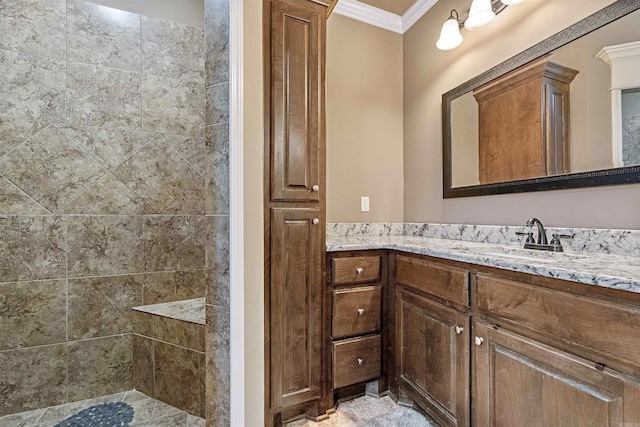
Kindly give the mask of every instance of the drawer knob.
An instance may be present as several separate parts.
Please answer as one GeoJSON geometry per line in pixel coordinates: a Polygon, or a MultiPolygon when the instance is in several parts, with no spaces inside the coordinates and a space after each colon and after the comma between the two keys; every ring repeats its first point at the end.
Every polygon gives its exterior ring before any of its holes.
{"type": "Polygon", "coordinates": [[[357,359],[358,365],[362,365],[364,363],[364,359],[363,358],[359,358],[357,359]]]}
{"type": "Polygon", "coordinates": [[[458,335],[462,334],[462,333],[464,330],[464,328],[456,325],[454,328],[456,334],[458,335]]]}
{"type": "Polygon", "coordinates": [[[478,346],[482,345],[482,344],[484,341],[484,339],[480,337],[477,337],[476,335],[475,340],[475,345],[478,346]]]}
{"type": "Polygon", "coordinates": [[[318,185],[314,185],[312,188],[312,191],[315,192],[319,192],[320,188],[318,185]]]}
{"type": "Polygon", "coordinates": [[[358,267],[356,270],[356,271],[358,274],[362,274],[364,270],[362,267],[358,267]]]}
{"type": "Polygon", "coordinates": [[[319,224],[320,220],[318,218],[314,218],[312,221],[313,224],[315,225],[319,224]]]}
{"type": "Polygon", "coordinates": [[[358,315],[364,315],[365,311],[364,309],[360,308],[358,310],[357,308],[358,315]]]}

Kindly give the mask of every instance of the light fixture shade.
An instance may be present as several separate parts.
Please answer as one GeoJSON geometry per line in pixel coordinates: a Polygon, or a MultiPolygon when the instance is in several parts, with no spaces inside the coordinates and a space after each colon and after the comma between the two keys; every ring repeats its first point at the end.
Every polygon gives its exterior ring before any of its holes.
{"type": "Polygon", "coordinates": [[[491,0],[473,0],[470,8],[469,15],[464,24],[465,28],[472,31],[485,26],[491,22],[496,16],[492,9],[491,0]]]}
{"type": "Polygon", "coordinates": [[[501,0],[501,2],[505,5],[516,5],[521,3],[525,1],[526,0],[501,0]]]}
{"type": "Polygon", "coordinates": [[[461,35],[458,21],[452,17],[443,24],[440,37],[436,44],[437,48],[441,50],[449,50],[453,49],[457,47],[461,44],[463,40],[463,36],[461,35]]]}

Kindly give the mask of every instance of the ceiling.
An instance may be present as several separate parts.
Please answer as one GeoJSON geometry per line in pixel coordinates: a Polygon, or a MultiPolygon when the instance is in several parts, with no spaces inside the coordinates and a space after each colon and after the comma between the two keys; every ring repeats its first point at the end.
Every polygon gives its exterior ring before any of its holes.
{"type": "Polygon", "coordinates": [[[360,0],[361,2],[386,11],[398,15],[402,16],[417,0],[360,0]]]}

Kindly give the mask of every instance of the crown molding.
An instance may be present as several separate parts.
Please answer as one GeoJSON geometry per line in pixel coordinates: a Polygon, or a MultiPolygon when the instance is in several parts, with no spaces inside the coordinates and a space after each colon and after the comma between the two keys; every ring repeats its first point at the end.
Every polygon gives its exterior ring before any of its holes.
{"type": "Polygon", "coordinates": [[[344,16],[397,33],[403,34],[412,26],[429,10],[436,4],[438,0],[418,0],[401,16],[391,13],[356,0],[339,0],[333,11],[338,14],[344,16]]]}
{"type": "Polygon", "coordinates": [[[339,0],[333,12],[368,24],[401,34],[403,33],[402,19],[400,16],[383,10],[355,0],[339,0]]]}
{"type": "Polygon", "coordinates": [[[403,33],[407,31],[429,10],[436,4],[438,0],[418,0],[407,10],[401,18],[402,20],[403,33]]]}

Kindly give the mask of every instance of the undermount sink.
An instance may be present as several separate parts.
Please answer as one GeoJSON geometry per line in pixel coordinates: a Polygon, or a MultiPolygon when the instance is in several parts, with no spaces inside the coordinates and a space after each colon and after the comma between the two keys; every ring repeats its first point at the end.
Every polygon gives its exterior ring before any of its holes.
{"type": "Polygon", "coordinates": [[[553,263],[557,262],[557,259],[526,256],[517,255],[509,254],[494,252],[485,252],[484,255],[496,256],[504,258],[518,259],[518,260],[534,262],[553,263]]]}
{"type": "Polygon", "coordinates": [[[549,263],[555,263],[562,260],[566,261],[583,259],[587,257],[586,255],[562,252],[538,251],[518,248],[494,247],[479,250],[479,252],[485,255],[514,259],[523,261],[549,263]]]}

